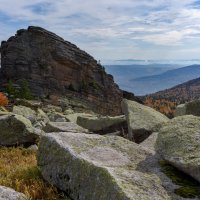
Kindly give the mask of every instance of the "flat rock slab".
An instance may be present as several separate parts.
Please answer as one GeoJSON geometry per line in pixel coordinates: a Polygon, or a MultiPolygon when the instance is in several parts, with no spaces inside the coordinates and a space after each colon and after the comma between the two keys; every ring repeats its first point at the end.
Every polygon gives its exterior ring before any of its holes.
{"type": "Polygon", "coordinates": [[[64,191],[74,200],[118,200],[137,200],[141,199],[148,200],[157,199],[155,200],[171,199],[163,187],[159,178],[153,173],[141,171],[139,165],[150,156],[153,156],[150,152],[138,145],[120,137],[114,136],[103,136],[92,134],[76,133],[49,133],[48,135],[41,138],[38,154],[38,164],[45,180],[64,191]]]}
{"type": "Polygon", "coordinates": [[[10,188],[2,186],[0,186],[0,200],[27,200],[27,199],[24,194],[17,192],[14,190],[10,188]]]}
{"type": "Polygon", "coordinates": [[[45,127],[44,126],[43,131],[48,132],[46,133],[55,132],[66,132],[81,133],[79,132],[87,133],[88,131],[88,130],[81,127],[74,123],[70,122],[50,122],[48,123],[47,123],[45,127]]]}
{"type": "Polygon", "coordinates": [[[165,160],[173,165],[191,176],[200,182],[200,117],[189,115],[184,116],[176,117],[164,125],[161,129],[158,135],[156,146],[157,152],[161,154],[165,160]]]}
{"type": "Polygon", "coordinates": [[[93,116],[79,116],[77,119],[77,124],[91,131],[98,131],[103,130],[117,124],[120,124],[126,121],[125,116],[123,115],[119,116],[114,116],[116,117],[105,116],[101,117],[93,116]]]}
{"type": "Polygon", "coordinates": [[[161,125],[169,120],[166,116],[147,106],[145,106],[136,102],[124,99],[123,98],[122,105],[122,109],[126,117],[128,125],[129,137],[130,140],[134,140],[137,144],[143,141],[153,132],[157,132],[161,125]]]}

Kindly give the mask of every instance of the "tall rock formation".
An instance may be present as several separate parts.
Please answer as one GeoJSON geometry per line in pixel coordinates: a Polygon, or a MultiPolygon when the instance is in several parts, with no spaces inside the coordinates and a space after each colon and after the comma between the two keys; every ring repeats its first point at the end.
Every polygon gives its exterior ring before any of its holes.
{"type": "Polygon", "coordinates": [[[1,71],[0,76],[4,83],[8,82],[10,80],[20,85],[25,78],[29,82],[30,88],[33,95],[41,97],[46,97],[53,94],[54,95],[74,96],[90,103],[92,107],[90,108],[100,114],[116,115],[121,114],[121,109],[120,104],[122,99],[123,93],[114,82],[112,76],[107,74],[102,66],[88,54],[69,42],[66,41],[60,37],[42,28],[30,26],[27,30],[21,30],[17,31],[16,35],[1,43],[1,71]]]}

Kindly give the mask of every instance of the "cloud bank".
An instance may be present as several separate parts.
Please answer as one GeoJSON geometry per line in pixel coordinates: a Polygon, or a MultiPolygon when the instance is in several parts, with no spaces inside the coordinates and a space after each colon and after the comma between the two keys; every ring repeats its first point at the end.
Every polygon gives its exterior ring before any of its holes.
{"type": "Polygon", "coordinates": [[[16,32],[16,29],[25,28],[29,25],[41,26],[56,33],[65,39],[71,41],[90,53],[97,59],[124,59],[128,58],[145,59],[186,59],[199,58],[200,32],[200,1],[194,0],[125,0],[121,1],[117,0],[61,0],[57,1],[53,0],[36,0],[32,1],[22,0],[0,0],[0,40],[5,40],[16,32]]]}

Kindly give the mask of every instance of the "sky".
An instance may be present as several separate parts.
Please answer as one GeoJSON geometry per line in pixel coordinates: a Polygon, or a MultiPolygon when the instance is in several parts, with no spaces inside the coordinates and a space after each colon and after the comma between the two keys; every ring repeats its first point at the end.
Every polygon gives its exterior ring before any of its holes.
{"type": "Polygon", "coordinates": [[[74,43],[82,49],[86,51],[98,60],[138,59],[196,59],[200,58],[200,0],[107,0],[31,0],[0,0],[0,41],[6,40],[11,36],[15,34],[18,29],[26,28],[31,25],[40,26],[54,32],[68,41],[74,43]]]}

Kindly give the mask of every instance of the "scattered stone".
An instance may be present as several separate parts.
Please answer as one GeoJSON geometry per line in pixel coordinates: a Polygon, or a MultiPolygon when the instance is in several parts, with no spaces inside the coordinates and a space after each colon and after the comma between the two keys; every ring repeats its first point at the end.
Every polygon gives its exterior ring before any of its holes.
{"type": "Polygon", "coordinates": [[[29,120],[24,117],[20,115],[2,115],[4,116],[0,116],[0,145],[3,146],[10,146],[26,144],[34,144],[39,137],[42,133],[40,130],[34,128],[29,120]]]}
{"type": "Polygon", "coordinates": [[[63,114],[58,112],[50,112],[52,113],[47,113],[48,117],[51,122],[64,122],[69,121],[67,117],[63,114]]]}
{"type": "Polygon", "coordinates": [[[159,200],[166,200],[171,199],[168,194],[162,186],[160,179],[153,173],[148,173],[139,169],[139,165],[152,154],[137,144],[120,137],[110,136],[103,136],[92,134],[76,133],[51,133],[41,138],[38,154],[38,164],[44,179],[68,194],[70,198],[83,200],[88,199],[97,200],[95,199],[112,200],[120,199],[125,200],[141,199],[150,200],[154,199],[159,200]]]}
{"type": "Polygon", "coordinates": [[[82,132],[84,133],[88,133],[88,130],[83,128],[72,122],[51,122],[47,123],[45,127],[43,129],[46,133],[57,132],[69,132],[78,133],[82,132]]]}
{"type": "Polygon", "coordinates": [[[174,166],[188,174],[200,182],[200,125],[200,117],[189,115],[184,116],[176,117],[164,125],[161,129],[158,136],[156,147],[158,153],[160,153],[165,160],[174,166]]]}
{"type": "Polygon", "coordinates": [[[28,147],[29,150],[34,151],[38,151],[38,147],[35,143],[35,145],[32,145],[28,147]]]}
{"type": "Polygon", "coordinates": [[[128,125],[129,139],[134,141],[137,143],[139,143],[145,140],[148,136],[152,134],[152,132],[157,132],[163,123],[169,121],[169,119],[164,115],[160,113],[149,107],[143,105],[136,102],[124,99],[122,102],[122,109],[126,117],[128,125]]]}
{"type": "Polygon", "coordinates": [[[70,108],[69,108],[65,110],[63,114],[66,115],[73,114],[75,112],[70,108]]]}
{"type": "Polygon", "coordinates": [[[192,101],[184,104],[178,105],[175,112],[175,116],[179,116],[188,115],[200,116],[200,100],[194,100],[196,101],[192,101]]]}
{"type": "Polygon", "coordinates": [[[61,113],[62,112],[62,108],[61,107],[48,104],[49,105],[47,105],[41,109],[45,110],[43,111],[47,113],[56,112],[61,113]]]}
{"type": "Polygon", "coordinates": [[[50,121],[47,115],[42,109],[38,108],[37,111],[37,121],[41,122],[45,122],[43,123],[45,124],[50,121]]]}
{"type": "Polygon", "coordinates": [[[10,188],[4,186],[0,186],[0,200],[27,200],[27,199],[24,194],[17,192],[14,190],[10,188]]]}

